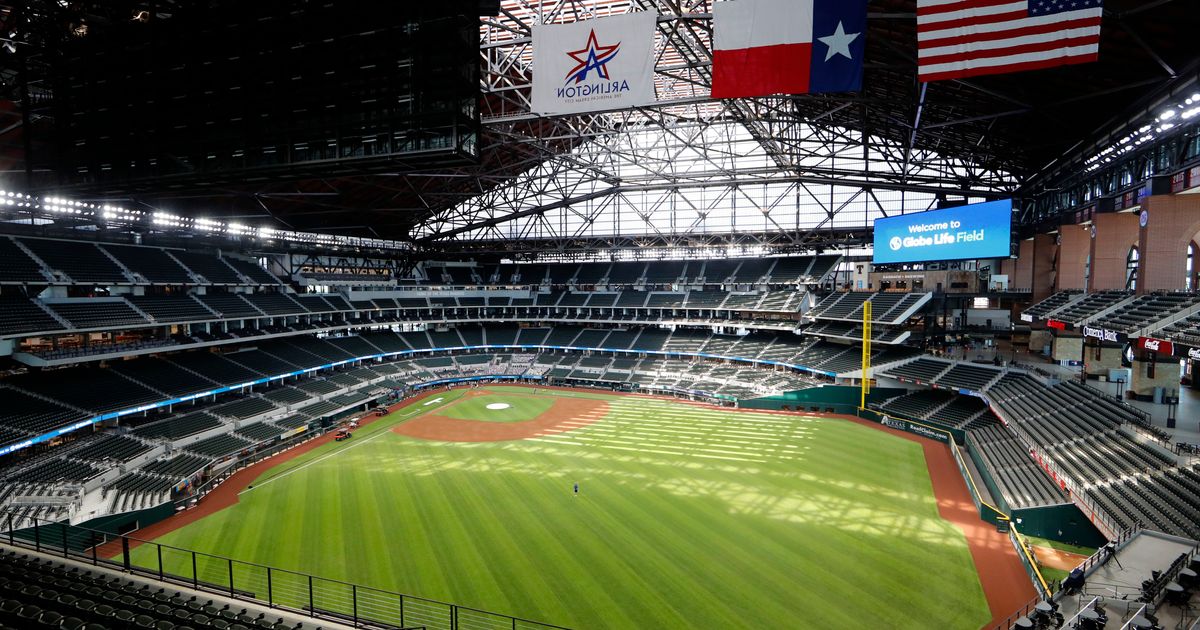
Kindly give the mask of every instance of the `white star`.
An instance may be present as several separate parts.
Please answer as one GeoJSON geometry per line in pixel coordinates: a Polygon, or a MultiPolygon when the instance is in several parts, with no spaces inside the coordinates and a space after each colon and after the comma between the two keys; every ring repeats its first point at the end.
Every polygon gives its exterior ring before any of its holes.
{"type": "Polygon", "coordinates": [[[818,38],[818,40],[825,44],[828,49],[825,61],[829,61],[834,55],[841,55],[849,59],[853,59],[849,47],[854,40],[862,34],[860,33],[845,33],[842,22],[840,20],[834,33],[828,36],[818,38]]]}

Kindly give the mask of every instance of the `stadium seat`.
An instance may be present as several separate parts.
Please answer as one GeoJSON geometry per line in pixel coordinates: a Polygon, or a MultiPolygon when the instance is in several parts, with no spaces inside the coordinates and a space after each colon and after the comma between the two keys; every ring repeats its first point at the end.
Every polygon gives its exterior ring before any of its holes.
{"type": "Polygon", "coordinates": [[[20,625],[30,628],[34,627],[38,618],[43,614],[43,608],[31,603],[23,605],[17,614],[16,617],[20,625]]]}

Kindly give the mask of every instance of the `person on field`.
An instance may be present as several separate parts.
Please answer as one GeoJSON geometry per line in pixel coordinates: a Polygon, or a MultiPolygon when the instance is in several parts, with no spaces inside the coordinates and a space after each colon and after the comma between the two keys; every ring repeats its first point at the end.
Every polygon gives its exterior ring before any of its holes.
{"type": "Polygon", "coordinates": [[[579,484],[576,482],[573,487],[574,491],[574,494],[577,495],[579,494],[579,484]]]}

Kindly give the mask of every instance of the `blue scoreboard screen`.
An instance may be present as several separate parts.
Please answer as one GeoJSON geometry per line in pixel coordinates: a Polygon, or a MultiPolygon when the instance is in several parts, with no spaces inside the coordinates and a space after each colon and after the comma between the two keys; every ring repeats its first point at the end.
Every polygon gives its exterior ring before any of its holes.
{"type": "Polygon", "coordinates": [[[1010,257],[1011,249],[1012,200],[1008,199],[880,219],[874,222],[874,249],[873,262],[881,264],[1010,257]]]}

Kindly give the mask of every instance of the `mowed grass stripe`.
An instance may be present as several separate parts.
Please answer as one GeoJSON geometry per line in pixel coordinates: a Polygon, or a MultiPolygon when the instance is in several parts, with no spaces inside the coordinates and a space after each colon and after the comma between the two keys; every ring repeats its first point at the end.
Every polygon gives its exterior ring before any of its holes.
{"type": "Polygon", "coordinates": [[[283,561],[320,575],[581,628],[786,627],[979,627],[990,617],[961,532],[938,517],[920,445],[839,420],[762,415],[635,398],[566,393],[609,401],[609,413],[600,422],[525,441],[475,444],[428,442],[388,433],[358,447],[308,466],[242,496],[242,504],[167,536],[177,545],[203,544],[222,553],[279,566],[283,561]],[[570,489],[576,480],[582,485],[579,498],[570,489]]]}

